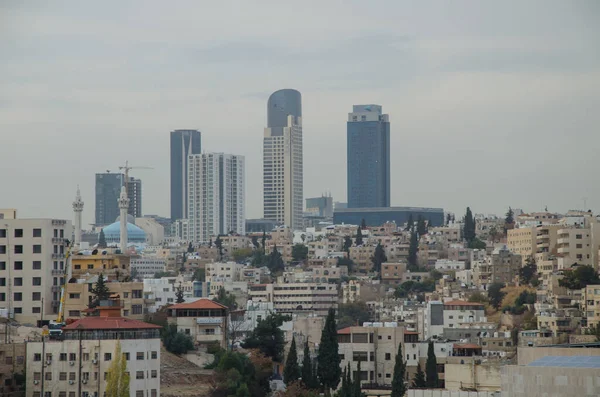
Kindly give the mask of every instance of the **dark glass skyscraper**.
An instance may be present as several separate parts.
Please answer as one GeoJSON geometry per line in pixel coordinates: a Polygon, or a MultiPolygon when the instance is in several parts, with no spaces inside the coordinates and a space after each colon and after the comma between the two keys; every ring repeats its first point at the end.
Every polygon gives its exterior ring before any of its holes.
{"type": "Polygon", "coordinates": [[[121,188],[124,182],[124,175],[120,173],[100,173],[96,174],[95,189],[95,221],[96,225],[107,225],[113,223],[119,216],[118,200],[120,195],[121,188]]]}
{"type": "Polygon", "coordinates": [[[201,135],[200,131],[194,130],[173,130],[170,135],[171,187],[170,203],[171,207],[171,220],[187,218],[188,189],[187,189],[188,155],[201,154],[201,135]]]}
{"type": "Polygon", "coordinates": [[[353,112],[348,114],[347,131],[347,186],[348,208],[383,207],[390,207],[390,127],[389,116],[382,113],[382,107],[378,105],[353,105],[353,112]]]}

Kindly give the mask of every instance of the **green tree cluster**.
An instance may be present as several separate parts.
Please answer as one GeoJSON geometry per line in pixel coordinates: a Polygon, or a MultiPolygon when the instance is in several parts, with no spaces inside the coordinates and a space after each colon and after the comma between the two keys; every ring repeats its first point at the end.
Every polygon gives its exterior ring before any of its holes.
{"type": "Polygon", "coordinates": [[[417,370],[413,379],[411,386],[412,389],[426,388],[427,384],[424,371],[423,371],[421,366],[419,362],[417,365],[417,370]]]}
{"type": "Polygon", "coordinates": [[[419,240],[419,236],[413,227],[411,230],[409,250],[407,259],[409,270],[413,271],[418,268],[418,262],[419,240]]]}
{"type": "Polygon", "coordinates": [[[236,262],[242,262],[249,258],[253,257],[253,249],[248,247],[246,248],[240,248],[233,250],[232,254],[233,258],[236,262]]]}
{"type": "Polygon", "coordinates": [[[233,295],[229,293],[222,287],[220,287],[213,301],[225,306],[230,310],[234,310],[237,309],[237,303],[234,295],[233,295]]]}
{"type": "Polygon", "coordinates": [[[559,285],[572,290],[582,289],[588,285],[600,284],[600,279],[597,271],[592,266],[575,264],[570,269],[563,271],[563,278],[559,280],[559,285]]]}
{"type": "Polygon", "coordinates": [[[332,389],[336,389],[340,381],[341,373],[340,365],[341,359],[339,353],[339,349],[337,337],[337,330],[334,309],[330,309],[322,332],[317,360],[318,364],[318,376],[320,383],[323,386],[326,397],[330,395],[332,389]]]}
{"type": "Polygon", "coordinates": [[[371,315],[365,302],[361,301],[339,304],[337,314],[337,328],[340,329],[350,326],[360,325],[371,320],[371,315]]]}
{"type": "Polygon", "coordinates": [[[355,237],[355,244],[356,246],[360,246],[363,245],[363,237],[361,228],[360,227],[357,229],[357,233],[355,237]]]}
{"type": "Polygon", "coordinates": [[[266,318],[259,321],[256,327],[248,337],[242,344],[242,347],[249,349],[257,349],[266,356],[277,362],[282,362],[285,343],[284,333],[280,328],[284,321],[290,321],[291,317],[278,314],[269,314],[266,318]]]}
{"type": "Polygon", "coordinates": [[[395,363],[392,381],[392,386],[391,397],[404,397],[407,390],[407,386],[405,381],[406,371],[406,366],[402,352],[402,345],[403,344],[399,343],[397,353],[395,359],[395,363]]]}
{"type": "Polygon", "coordinates": [[[292,248],[292,259],[295,261],[303,261],[307,259],[308,255],[308,248],[306,245],[302,244],[295,244],[292,248]]]}
{"type": "Polygon", "coordinates": [[[195,281],[204,282],[206,278],[206,270],[203,268],[199,268],[195,270],[192,279],[193,277],[193,281],[195,281]]]}
{"type": "Polygon", "coordinates": [[[96,282],[94,286],[90,291],[93,297],[88,307],[93,308],[99,306],[100,302],[104,300],[108,300],[110,296],[110,290],[106,284],[105,279],[103,273],[100,273],[96,282]]]}
{"type": "Polygon", "coordinates": [[[282,256],[275,245],[272,251],[267,257],[266,265],[272,273],[277,274],[283,271],[285,266],[282,256]]]}
{"type": "Polygon", "coordinates": [[[215,370],[214,382],[215,386],[211,392],[211,397],[242,397],[267,396],[270,392],[269,381],[272,371],[272,362],[261,357],[249,356],[243,353],[230,351],[223,353],[215,370]]]}
{"type": "Polygon", "coordinates": [[[104,232],[101,228],[100,234],[99,232],[98,248],[107,248],[107,244],[104,232]]]}
{"type": "Polygon", "coordinates": [[[477,249],[482,250],[486,249],[487,245],[486,242],[476,237],[469,242],[468,243],[468,248],[473,249],[477,249]]]}
{"type": "Polygon", "coordinates": [[[537,279],[537,265],[533,256],[529,256],[526,260],[525,265],[520,268],[518,273],[519,277],[519,280],[522,285],[527,285],[532,284],[533,281],[537,279]]]}
{"type": "Polygon", "coordinates": [[[426,371],[426,388],[439,388],[439,380],[437,368],[437,361],[434,350],[434,344],[430,340],[428,348],[425,373],[426,371]]]}
{"type": "Polygon", "coordinates": [[[506,294],[502,289],[506,286],[504,284],[496,282],[489,285],[488,288],[488,298],[490,303],[494,308],[499,309],[506,294]]]}
{"type": "Polygon", "coordinates": [[[319,382],[318,377],[316,373],[316,368],[313,368],[313,363],[309,347],[308,340],[307,340],[304,347],[304,353],[303,362],[302,366],[301,373],[302,382],[306,388],[311,390],[315,390],[319,388],[319,382]]]}
{"type": "Polygon", "coordinates": [[[353,271],[355,264],[350,258],[346,257],[339,257],[337,261],[337,266],[347,266],[348,268],[348,273],[350,273],[353,271]]]}
{"type": "Polygon", "coordinates": [[[344,237],[343,250],[349,254],[349,251],[353,244],[352,239],[350,236],[346,236],[344,237]]]}
{"type": "Polygon", "coordinates": [[[421,282],[415,281],[410,280],[403,283],[397,287],[394,293],[394,297],[400,299],[408,297],[408,296],[421,293],[432,292],[435,290],[435,279],[427,279],[421,282]]]}
{"type": "Polygon", "coordinates": [[[163,329],[161,333],[161,337],[164,346],[166,350],[174,354],[179,355],[187,353],[189,351],[194,349],[193,341],[190,335],[185,334],[182,332],[178,332],[176,324],[167,324],[163,329]]]}
{"type": "Polygon", "coordinates": [[[421,215],[418,216],[417,225],[417,232],[419,236],[423,236],[423,235],[427,234],[427,227],[426,223],[424,219],[421,215]]]}

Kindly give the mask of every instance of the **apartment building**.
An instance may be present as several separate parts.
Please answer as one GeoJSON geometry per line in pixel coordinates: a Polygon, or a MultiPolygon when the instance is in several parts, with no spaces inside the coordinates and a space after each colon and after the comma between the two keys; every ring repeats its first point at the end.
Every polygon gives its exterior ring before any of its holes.
{"type": "Polygon", "coordinates": [[[181,288],[183,292],[183,296],[186,301],[191,300],[196,297],[208,297],[208,283],[187,281],[183,281],[183,277],[164,277],[157,279],[143,279],[143,286],[144,301],[146,305],[145,309],[147,309],[149,313],[153,313],[163,306],[175,303],[177,289],[181,288]]]}
{"type": "Polygon", "coordinates": [[[176,304],[169,307],[169,316],[168,321],[177,325],[177,330],[191,336],[195,344],[209,344],[215,342],[219,343],[222,348],[227,348],[228,311],[227,307],[211,300],[207,299],[200,299],[193,302],[176,304]]]}
{"type": "Polygon", "coordinates": [[[574,310],[567,310],[561,309],[559,310],[553,310],[549,312],[542,312],[538,314],[537,319],[538,330],[546,330],[552,332],[553,336],[557,337],[574,333],[575,330],[582,325],[582,318],[579,313],[579,311],[574,310]]]}
{"type": "Polygon", "coordinates": [[[587,285],[582,291],[582,308],[584,319],[584,325],[588,327],[600,327],[600,285],[587,285]]]}
{"type": "Polygon", "coordinates": [[[26,343],[0,343],[0,395],[5,396],[21,396],[20,391],[25,390],[25,385],[20,382],[19,376],[25,375],[25,369],[26,343]]]}
{"type": "Polygon", "coordinates": [[[319,315],[326,315],[330,308],[337,309],[338,303],[338,290],[336,284],[306,283],[291,283],[287,284],[260,284],[249,286],[249,299],[258,302],[273,302],[274,309],[280,313],[293,313],[311,311],[319,315]]]}
{"type": "Polygon", "coordinates": [[[362,245],[360,246],[354,246],[350,247],[349,252],[349,257],[356,265],[354,269],[355,272],[367,273],[371,271],[373,267],[372,257],[373,257],[376,247],[371,245],[362,245]]]}
{"type": "Polygon", "coordinates": [[[10,317],[21,323],[36,324],[42,317],[45,321],[54,320],[58,312],[61,285],[64,283],[67,246],[67,239],[71,239],[73,230],[72,225],[70,221],[56,219],[1,219],[0,224],[0,308],[7,309],[10,317]]]}
{"type": "Polygon", "coordinates": [[[116,347],[120,345],[121,352],[127,360],[127,371],[130,375],[129,396],[142,397],[160,397],[160,354],[161,346],[159,326],[132,319],[119,316],[121,303],[117,300],[103,301],[100,308],[100,316],[83,318],[63,327],[63,340],[48,340],[40,342],[29,342],[27,348],[27,367],[26,371],[27,387],[26,397],[77,396],[105,396],[109,369],[115,357],[116,347]]]}
{"type": "Polygon", "coordinates": [[[559,257],[558,265],[559,269],[563,269],[571,267],[574,263],[598,267],[598,250],[600,247],[600,223],[594,218],[586,218],[584,226],[566,226],[558,230],[557,247],[557,253],[559,257]]]}
{"type": "Polygon", "coordinates": [[[130,262],[131,258],[129,255],[113,254],[106,250],[90,255],[78,254],[71,257],[72,276],[76,278],[83,277],[90,275],[96,275],[103,274],[105,278],[112,280],[117,279],[122,279],[130,274],[130,262]]]}
{"type": "Polygon", "coordinates": [[[491,256],[482,261],[478,261],[472,264],[473,274],[473,281],[478,287],[487,289],[488,285],[493,283],[514,284],[515,279],[521,266],[521,255],[512,253],[505,245],[494,250],[491,256]]]}
{"type": "Polygon", "coordinates": [[[460,271],[465,269],[465,262],[463,261],[454,261],[446,259],[438,259],[435,263],[435,269],[441,272],[460,271]]]}
{"type": "Polygon", "coordinates": [[[206,281],[209,282],[224,281],[228,281],[233,282],[241,280],[242,272],[244,268],[244,265],[233,262],[217,262],[211,263],[205,265],[206,273],[206,281]]]}
{"type": "MultiPolygon", "coordinates": [[[[119,297],[122,305],[122,315],[125,317],[139,320],[143,320],[144,315],[148,313],[147,305],[147,301],[144,297],[144,282],[113,282],[105,283],[111,294],[119,297]]],[[[65,309],[65,316],[68,318],[83,318],[89,313],[88,309],[94,298],[94,294],[91,292],[98,280],[99,276],[96,275],[85,278],[77,279],[76,282],[71,282],[66,284],[65,309]]]]}
{"type": "Polygon", "coordinates": [[[381,264],[381,282],[387,284],[393,284],[398,285],[402,283],[404,279],[404,275],[407,270],[407,263],[396,263],[386,262],[381,264]]]}
{"type": "Polygon", "coordinates": [[[520,255],[523,263],[530,257],[534,257],[539,253],[555,253],[557,246],[557,237],[558,231],[563,226],[556,224],[540,224],[538,225],[531,225],[523,226],[507,231],[507,246],[512,252],[520,255]]]}
{"type": "Polygon", "coordinates": [[[433,227],[429,228],[428,233],[434,236],[438,236],[443,238],[446,242],[453,243],[458,243],[462,241],[461,234],[461,228],[459,224],[454,224],[447,226],[433,227]]]}
{"type": "Polygon", "coordinates": [[[131,271],[138,279],[153,278],[155,274],[160,272],[164,272],[166,268],[166,262],[163,258],[149,257],[140,257],[138,258],[132,258],[130,262],[131,271]]]}
{"type": "Polygon", "coordinates": [[[479,303],[462,301],[458,300],[451,301],[443,302],[443,320],[444,328],[458,328],[461,324],[468,323],[475,323],[486,322],[485,311],[484,305],[479,303]]]}
{"type": "Polygon", "coordinates": [[[359,280],[349,280],[348,282],[341,285],[342,293],[342,303],[351,303],[360,300],[360,290],[361,286],[359,280]]]}

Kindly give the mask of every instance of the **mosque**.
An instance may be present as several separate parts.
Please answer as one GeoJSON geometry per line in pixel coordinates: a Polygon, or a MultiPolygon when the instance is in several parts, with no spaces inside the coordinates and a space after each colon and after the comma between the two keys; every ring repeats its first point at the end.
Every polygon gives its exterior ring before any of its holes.
{"type": "MultiPolygon", "coordinates": [[[[133,216],[127,213],[127,245],[136,245],[145,244],[147,240],[146,232],[139,227],[135,225],[135,220],[133,216]]],[[[108,246],[120,246],[121,234],[121,228],[120,215],[115,222],[103,228],[105,239],[108,246]]]]}

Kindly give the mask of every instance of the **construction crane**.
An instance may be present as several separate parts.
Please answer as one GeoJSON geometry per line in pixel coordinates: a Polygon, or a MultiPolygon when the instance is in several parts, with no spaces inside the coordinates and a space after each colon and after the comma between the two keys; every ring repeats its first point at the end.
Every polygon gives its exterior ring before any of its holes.
{"type": "Polygon", "coordinates": [[[128,187],[129,179],[129,170],[134,169],[153,169],[153,167],[141,166],[129,166],[129,164],[127,160],[124,166],[118,166],[119,170],[124,170],[125,180],[125,185],[126,191],[129,195],[128,187]]]}
{"type": "Polygon", "coordinates": [[[55,321],[51,321],[49,325],[49,334],[51,338],[56,339],[60,338],[62,334],[62,327],[66,325],[65,320],[65,309],[66,289],[66,285],[72,277],[72,270],[70,264],[70,258],[72,250],[74,245],[74,241],[70,242],[66,239],[67,247],[65,258],[65,265],[63,275],[63,282],[61,288],[61,292],[59,304],[59,308],[57,317],[55,321]]]}

